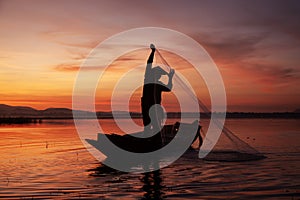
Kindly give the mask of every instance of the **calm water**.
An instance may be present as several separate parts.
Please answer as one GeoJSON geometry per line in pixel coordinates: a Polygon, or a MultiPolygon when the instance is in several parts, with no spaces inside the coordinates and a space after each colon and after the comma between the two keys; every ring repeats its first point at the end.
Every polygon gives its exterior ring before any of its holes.
{"type": "MultiPolygon", "coordinates": [[[[188,153],[171,165],[155,173],[141,174],[135,174],[123,173],[106,169],[85,150],[77,134],[72,121],[50,121],[36,125],[0,126],[0,173],[0,198],[9,199],[114,199],[223,199],[300,199],[300,125],[299,120],[241,119],[243,120],[227,120],[226,125],[240,137],[265,154],[268,158],[259,161],[237,162],[232,163],[220,162],[210,162],[197,159],[188,153]]],[[[106,126],[106,130],[113,132],[117,130],[112,124],[111,120],[104,120],[100,123],[106,126]]]]}

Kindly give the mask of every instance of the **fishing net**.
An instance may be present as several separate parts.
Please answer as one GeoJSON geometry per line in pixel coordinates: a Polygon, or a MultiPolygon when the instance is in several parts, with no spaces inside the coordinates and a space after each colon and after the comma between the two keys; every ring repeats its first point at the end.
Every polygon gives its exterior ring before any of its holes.
{"type": "MultiPolygon", "coordinates": [[[[217,119],[211,117],[210,111],[204,103],[196,96],[190,91],[190,89],[182,79],[175,73],[173,80],[174,84],[176,84],[180,87],[187,93],[192,101],[196,101],[199,105],[201,113],[205,113],[207,117],[211,118],[211,123],[214,123],[219,130],[218,131],[222,130],[222,133],[219,138],[214,148],[202,159],[210,161],[221,161],[228,162],[258,160],[266,157],[261,153],[239,138],[239,137],[226,127],[221,124],[217,119]]],[[[164,69],[169,71],[171,69],[168,63],[162,55],[158,49],[156,52],[156,63],[162,63],[164,69]]],[[[210,138],[207,138],[205,133],[202,134],[203,139],[210,140],[210,138]]]]}

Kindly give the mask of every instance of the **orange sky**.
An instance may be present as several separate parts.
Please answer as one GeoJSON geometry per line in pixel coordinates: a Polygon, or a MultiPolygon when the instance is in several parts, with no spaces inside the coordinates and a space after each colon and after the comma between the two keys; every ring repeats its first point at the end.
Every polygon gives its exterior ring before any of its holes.
{"type": "MultiPolygon", "coordinates": [[[[299,27],[300,13],[300,3],[296,1],[192,1],[130,1],[129,5],[121,1],[69,1],[63,0],[58,2],[43,0],[28,1],[2,0],[0,4],[0,103],[12,105],[20,105],[31,106],[38,109],[44,109],[50,107],[72,107],[72,90],[78,68],[89,52],[99,43],[112,35],[131,28],[150,26],[170,28],[186,34],[200,43],[209,53],[217,65],[223,77],[227,94],[228,111],[292,111],[300,107],[300,91],[298,87],[300,83],[300,31],[299,27]]],[[[127,67],[136,62],[141,63],[146,62],[149,52],[145,50],[138,53],[134,52],[128,56],[129,60],[121,58],[114,65],[127,67]]],[[[97,95],[97,104],[101,110],[109,110],[109,92],[104,95],[97,95]]],[[[196,92],[200,99],[209,104],[210,100],[205,84],[196,84],[200,87],[196,92]]],[[[191,73],[188,68],[180,69],[177,62],[180,57],[168,55],[167,60],[188,77],[191,73]]],[[[139,107],[139,95],[138,91],[132,99],[131,109],[138,111],[139,107]]],[[[120,68],[111,67],[109,72],[117,76],[120,68]]],[[[107,91],[112,86],[108,79],[106,85],[107,91]]]]}

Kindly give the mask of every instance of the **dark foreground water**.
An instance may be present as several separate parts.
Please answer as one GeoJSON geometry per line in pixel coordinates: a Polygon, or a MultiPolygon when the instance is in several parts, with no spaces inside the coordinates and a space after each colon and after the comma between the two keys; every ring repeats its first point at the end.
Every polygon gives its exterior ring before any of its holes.
{"type": "MultiPolygon", "coordinates": [[[[226,122],[228,127],[258,150],[264,153],[268,158],[258,161],[236,162],[209,162],[198,159],[188,153],[171,165],[156,172],[144,174],[137,174],[123,173],[105,168],[86,151],[81,142],[71,121],[50,121],[36,125],[0,126],[0,198],[7,199],[300,199],[300,125],[299,120],[288,120],[252,119],[232,120],[226,122]]],[[[110,120],[103,121],[110,128],[110,120]]],[[[110,131],[114,131],[112,125],[110,131]]]]}

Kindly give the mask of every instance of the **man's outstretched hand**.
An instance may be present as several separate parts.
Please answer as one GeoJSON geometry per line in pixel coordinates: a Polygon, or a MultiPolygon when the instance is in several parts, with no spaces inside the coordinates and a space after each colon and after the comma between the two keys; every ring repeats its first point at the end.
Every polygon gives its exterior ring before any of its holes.
{"type": "Polygon", "coordinates": [[[153,50],[155,50],[155,48],[154,44],[150,44],[150,48],[153,50]]]}

